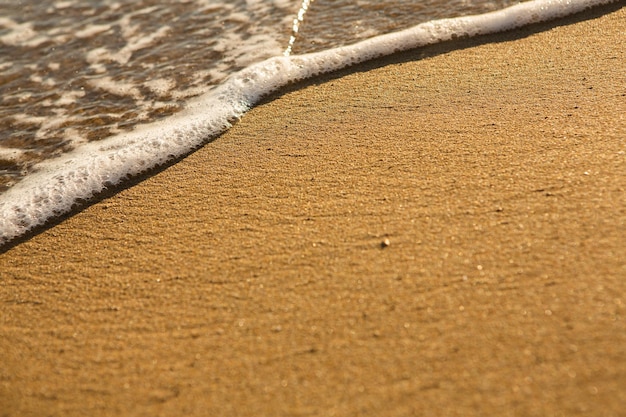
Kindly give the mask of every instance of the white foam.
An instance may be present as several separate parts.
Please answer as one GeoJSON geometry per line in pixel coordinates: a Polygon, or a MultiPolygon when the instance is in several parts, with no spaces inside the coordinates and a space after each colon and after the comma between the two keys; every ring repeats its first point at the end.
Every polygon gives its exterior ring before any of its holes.
{"type": "Polygon", "coordinates": [[[110,30],[112,26],[109,24],[89,24],[83,29],[76,32],[75,35],[78,38],[88,38],[110,30]]]}
{"type": "MultiPolygon", "coordinates": [[[[68,116],[66,110],[59,108],[55,108],[50,111],[54,114],[54,117],[49,117],[33,116],[26,114],[17,114],[13,116],[15,121],[21,124],[39,126],[35,134],[35,139],[42,140],[48,137],[49,133],[59,128],[68,122],[78,119],[76,116],[68,116]]],[[[2,204],[0,200],[0,213],[2,208],[2,204]]],[[[4,197],[2,194],[0,198],[4,197]]]]}
{"type": "Polygon", "coordinates": [[[302,0],[301,6],[296,17],[293,21],[292,28],[292,34],[289,40],[288,45],[283,54],[287,56],[290,55],[298,33],[300,25],[303,21],[306,13],[309,7],[312,0],[302,0]]]}
{"type": "Polygon", "coordinates": [[[156,79],[145,82],[144,85],[145,86],[154,93],[160,96],[165,96],[171,93],[176,85],[176,81],[170,78],[166,79],[162,78],[160,79],[156,79]]]}
{"type": "Polygon", "coordinates": [[[16,161],[20,159],[25,152],[24,150],[15,148],[7,148],[0,146],[0,159],[11,161],[16,161]]]}
{"type": "Polygon", "coordinates": [[[116,52],[112,52],[105,48],[96,48],[87,53],[86,59],[92,66],[97,67],[99,63],[109,61],[114,61],[122,65],[127,64],[130,60],[133,53],[149,46],[158,39],[165,36],[170,29],[168,26],[160,27],[157,31],[146,36],[140,36],[134,35],[135,26],[123,26],[122,30],[127,41],[126,45],[116,52]]]}
{"type": "Polygon", "coordinates": [[[137,87],[133,84],[114,80],[111,77],[108,76],[96,79],[89,80],[88,84],[91,86],[118,96],[123,97],[125,96],[133,98],[135,100],[139,100],[143,99],[143,96],[137,87]]]}
{"type": "Polygon", "coordinates": [[[85,94],[85,92],[81,90],[74,91],[66,91],[61,94],[61,97],[54,102],[54,106],[64,106],[72,104],[76,102],[77,98],[83,97],[85,94]]]}
{"type": "MultiPolygon", "coordinates": [[[[232,76],[220,86],[200,97],[191,100],[182,112],[158,122],[142,126],[129,133],[122,133],[99,142],[88,143],[57,159],[39,163],[37,172],[29,176],[0,196],[0,246],[50,218],[68,212],[77,201],[87,199],[105,188],[190,152],[230,127],[232,121],[242,115],[263,96],[287,84],[395,52],[443,41],[462,36],[473,36],[504,31],[533,23],[566,16],[596,5],[610,3],[612,0],[534,0],[494,12],[481,15],[431,21],[400,32],[380,36],[352,45],[301,56],[278,56],[251,66],[232,76]]],[[[121,94],[138,97],[132,86],[121,94]]],[[[97,85],[113,92],[110,85],[97,85]]]]}
{"type": "Polygon", "coordinates": [[[3,26],[10,30],[10,32],[0,37],[0,42],[7,45],[16,46],[35,47],[49,40],[49,37],[42,36],[35,31],[31,22],[23,23],[20,24],[9,18],[4,17],[0,17],[0,26],[3,26]]]}

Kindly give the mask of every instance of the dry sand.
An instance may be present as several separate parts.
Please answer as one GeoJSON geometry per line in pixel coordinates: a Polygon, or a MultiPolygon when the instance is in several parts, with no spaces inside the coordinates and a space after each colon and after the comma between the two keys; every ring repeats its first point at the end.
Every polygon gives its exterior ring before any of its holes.
{"type": "Polygon", "coordinates": [[[509,33],[429,47],[371,63],[291,89],[252,110],[232,130],[184,160],[7,249],[0,257],[0,416],[358,416],[558,416],[623,416],[626,411],[626,142],[626,10],[623,2],[579,17],[509,33]]]}

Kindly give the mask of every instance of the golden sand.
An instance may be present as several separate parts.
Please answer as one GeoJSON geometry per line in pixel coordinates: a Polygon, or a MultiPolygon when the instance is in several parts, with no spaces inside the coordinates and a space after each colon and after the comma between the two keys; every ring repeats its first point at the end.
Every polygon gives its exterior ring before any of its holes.
{"type": "Polygon", "coordinates": [[[362,416],[619,416],[626,405],[626,70],[626,11],[619,4],[567,20],[508,33],[429,47],[371,63],[288,90],[252,110],[231,131],[180,162],[88,208],[0,254],[0,416],[362,416]]]}

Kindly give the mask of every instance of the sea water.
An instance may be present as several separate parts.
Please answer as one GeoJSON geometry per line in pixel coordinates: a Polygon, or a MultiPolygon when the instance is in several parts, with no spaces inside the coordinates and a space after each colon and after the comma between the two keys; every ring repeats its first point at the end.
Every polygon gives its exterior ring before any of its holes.
{"type": "Polygon", "coordinates": [[[219,135],[264,95],[292,82],[387,54],[456,37],[492,33],[570,14],[611,0],[535,0],[516,5],[510,0],[234,0],[185,0],[170,2],[151,0],[9,0],[0,0],[0,245],[65,212],[76,203],[141,172],[185,154],[219,135]]]}

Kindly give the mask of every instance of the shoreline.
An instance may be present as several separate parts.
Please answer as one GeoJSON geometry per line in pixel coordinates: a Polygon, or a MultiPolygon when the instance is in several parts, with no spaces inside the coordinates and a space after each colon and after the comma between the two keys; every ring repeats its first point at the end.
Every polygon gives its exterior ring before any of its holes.
{"type": "Polygon", "coordinates": [[[0,325],[0,399],[8,415],[207,415],[353,415],[369,413],[373,415],[618,415],[626,401],[625,329],[624,312],[626,226],[624,140],[626,136],[625,55],[618,41],[626,32],[625,8],[617,8],[600,17],[596,11],[541,27],[430,46],[372,62],[287,89],[252,109],[231,130],[186,158],[10,247],[0,258],[2,314],[0,325]]]}
{"type": "MultiPolygon", "coordinates": [[[[319,53],[298,56],[293,58],[275,57],[251,66],[234,75],[211,94],[202,95],[191,101],[181,113],[182,123],[175,116],[143,125],[137,129],[111,136],[105,140],[86,144],[76,150],[33,167],[33,174],[9,189],[0,199],[0,250],[30,231],[52,223],[69,212],[81,210],[80,205],[98,200],[103,189],[110,188],[104,194],[115,193],[122,183],[164,165],[170,165],[219,136],[262,97],[298,80],[311,79],[315,73],[332,73],[347,66],[346,57],[352,56],[352,65],[371,60],[375,55],[387,56],[393,43],[397,54],[403,51],[434,44],[445,44],[450,40],[465,38],[477,39],[478,33],[514,32],[517,27],[528,27],[531,31],[540,29],[529,22],[550,22],[565,13],[562,3],[539,0],[522,3],[486,14],[431,21],[410,28],[319,53]],[[238,84],[248,84],[249,79],[256,79],[255,83],[242,90],[238,84]],[[484,19],[492,23],[484,27],[484,19]]],[[[566,16],[575,16],[582,11],[603,5],[602,11],[594,10],[596,15],[618,8],[610,3],[616,0],[586,0],[568,6],[566,16]]],[[[452,42],[452,49],[462,48],[462,42],[452,42]]],[[[548,24],[543,31],[554,25],[548,24]]],[[[469,45],[482,43],[473,41],[469,45]]]]}

